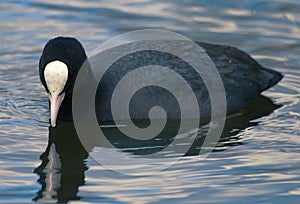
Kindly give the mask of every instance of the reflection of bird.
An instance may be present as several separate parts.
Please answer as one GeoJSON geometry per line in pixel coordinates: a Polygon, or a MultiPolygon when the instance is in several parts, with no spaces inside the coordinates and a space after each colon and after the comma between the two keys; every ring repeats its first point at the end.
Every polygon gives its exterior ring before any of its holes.
{"type": "MultiPolygon", "coordinates": [[[[264,68],[248,55],[244,52],[235,48],[229,46],[208,44],[209,43],[197,43],[204,49],[216,66],[222,79],[225,88],[227,104],[227,114],[231,114],[239,110],[258,96],[263,91],[271,87],[281,80],[282,75],[275,71],[264,68]]],[[[48,93],[50,101],[51,123],[52,127],[56,125],[56,120],[72,120],[72,94],[75,80],[79,70],[87,58],[84,50],[81,44],[74,38],[59,37],[49,41],[46,45],[41,56],[39,65],[40,79],[45,88],[48,93]]],[[[208,92],[202,80],[190,66],[181,59],[173,55],[156,51],[144,50],[123,57],[113,64],[108,71],[102,78],[96,94],[97,112],[98,121],[106,121],[113,120],[110,103],[114,87],[115,87],[120,79],[135,68],[150,65],[159,65],[171,68],[187,80],[195,93],[200,107],[201,116],[209,116],[211,111],[208,92]]],[[[180,118],[180,108],[173,95],[163,89],[160,89],[156,86],[149,86],[141,91],[131,102],[130,107],[130,111],[131,119],[147,119],[151,107],[159,105],[165,109],[168,117],[173,119],[180,118]]],[[[83,83],[93,81],[93,73],[91,69],[86,75],[86,79],[83,83]]],[[[166,76],[156,76],[161,78],[166,79],[166,76]]],[[[179,86],[173,79],[174,86],[179,86]]],[[[84,64],[89,67],[88,63],[84,64]]],[[[89,91],[86,86],[86,91],[89,91]]]]}
{"type": "MultiPolygon", "coordinates": [[[[226,118],[225,125],[221,137],[213,151],[223,151],[226,149],[225,147],[241,145],[244,144],[240,141],[241,139],[239,133],[250,127],[256,126],[260,123],[258,119],[267,116],[277,109],[281,107],[281,105],[274,104],[272,100],[264,96],[261,95],[247,105],[238,112],[226,118]]],[[[199,155],[199,147],[201,147],[207,133],[204,130],[204,134],[198,134],[198,138],[189,150],[186,155],[199,155]]]]}
{"type": "Polygon", "coordinates": [[[73,125],[69,125],[65,126],[63,125],[57,128],[50,128],[48,145],[45,151],[41,156],[42,162],[40,166],[36,168],[34,172],[38,174],[40,178],[39,178],[38,182],[42,185],[41,189],[33,200],[41,202],[45,202],[56,201],[60,203],[64,203],[70,200],[77,200],[78,198],[77,194],[79,186],[84,185],[84,172],[87,168],[84,162],[88,155],[88,153],[81,144],[73,125]]]}

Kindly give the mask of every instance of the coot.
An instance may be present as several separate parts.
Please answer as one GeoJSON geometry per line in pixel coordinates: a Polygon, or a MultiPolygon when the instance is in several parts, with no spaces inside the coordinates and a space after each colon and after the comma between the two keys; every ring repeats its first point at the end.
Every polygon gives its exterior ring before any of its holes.
{"type": "MultiPolygon", "coordinates": [[[[219,72],[223,82],[226,94],[227,108],[227,115],[237,112],[246,105],[260,95],[261,92],[273,86],[281,80],[283,76],[278,72],[263,67],[246,53],[236,48],[225,45],[219,45],[201,42],[195,42],[202,47],[215,65],[219,72]]],[[[51,117],[51,126],[56,127],[56,120],[72,121],[72,97],[75,80],[80,69],[84,63],[88,63],[87,56],[83,47],[77,39],[69,37],[58,37],[48,41],[43,50],[39,63],[39,73],[41,81],[47,92],[49,97],[51,117]]],[[[166,53],[158,53],[152,50],[146,50],[120,59],[119,62],[114,63],[114,74],[106,74],[104,78],[99,85],[96,96],[96,111],[98,121],[108,121],[113,120],[110,108],[111,106],[110,101],[113,91],[111,87],[115,86],[116,78],[121,78],[128,70],[132,69],[132,64],[143,66],[160,63],[164,66],[175,67],[193,86],[204,86],[203,82],[199,82],[199,77],[195,78],[194,74],[190,73],[189,65],[176,57],[166,53]]],[[[149,109],[156,105],[161,106],[166,110],[168,118],[180,118],[180,111],[174,98],[170,93],[157,87],[148,87],[141,92],[133,101],[130,107],[130,111],[131,119],[147,119],[149,109]]],[[[209,95],[206,88],[193,89],[200,105],[201,116],[209,116],[210,111],[209,95]]],[[[90,71],[86,77],[86,81],[93,81],[93,72],[90,71]]]]}

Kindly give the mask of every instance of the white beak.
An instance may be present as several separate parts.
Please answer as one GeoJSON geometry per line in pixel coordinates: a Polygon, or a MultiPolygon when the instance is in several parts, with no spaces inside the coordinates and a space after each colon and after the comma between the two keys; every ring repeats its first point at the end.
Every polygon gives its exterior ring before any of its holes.
{"type": "Polygon", "coordinates": [[[63,93],[59,95],[55,94],[49,94],[50,104],[50,112],[51,116],[50,117],[51,126],[54,127],[56,126],[56,122],[59,110],[60,107],[63,100],[65,96],[65,93],[63,93]]]}
{"type": "Polygon", "coordinates": [[[55,60],[46,65],[44,72],[44,76],[45,80],[49,93],[50,104],[51,122],[51,126],[54,127],[56,126],[56,122],[60,106],[65,96],[65,92],[61,93],[63,91],[64,87],[66,84],[68,76],[68,68],[66,64],[60,61],[55,60]]]}

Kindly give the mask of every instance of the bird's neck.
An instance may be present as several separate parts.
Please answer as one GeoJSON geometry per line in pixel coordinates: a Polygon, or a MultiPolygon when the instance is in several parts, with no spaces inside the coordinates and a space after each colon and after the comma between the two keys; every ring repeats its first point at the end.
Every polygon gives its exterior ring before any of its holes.
{"type": "MultiPolygon", "coordinates": [[[[76,91],[76,95],[78,95],[79,94],[82,99],[86,100],[95,94],[90,92],[92,91],[91,87],[97,87],[96,84],[93,74],[92,70],[88,67],[87,67],[84,79],[85,80],[81,79],[83,83],[80,83],[79,87],[72,91],[76,91]]],[[[72,120],[73,122],[73,114],[72,110],[73,102],[73,92],[72,92],[65,96],[65,97],[61,105],[58,115],[58,120],[67,121],[71,122],[72,120]]],[[[90,110],[94,106],[90,105],[95,102],[91,99],[89,106],[81,108],[83,109],[77,111],[83,111],[82,113],[88,117],[89,117],[88,112],[88,111],[92,111],[94,110],[90,110]]]]}
{"type": "Polygon", "coordinates": [[[71,93],[67,95],[66,95],[60,107],[58,115],[58,120],[67,121],[69,122],[73,121],[72,106],[72,96],[73,94],[71,93]]]}

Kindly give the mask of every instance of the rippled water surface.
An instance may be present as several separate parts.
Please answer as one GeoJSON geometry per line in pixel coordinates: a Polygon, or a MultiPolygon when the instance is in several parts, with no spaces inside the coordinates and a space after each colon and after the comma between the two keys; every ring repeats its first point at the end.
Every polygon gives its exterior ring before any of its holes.
{"type": "Polygon", "coordinates": [[[22,1],[0,1],[0,19],[1,23],[0,38],[1,43],[0,50],[0,203],[26,203],[36,201],[95,203],[217,203],[298,203],[300,199],[300,119],[300,61],[300,2],[295,0],[277,1],[266,0],[218,1],[199,0],[173,1],[151,0],[85,1],[81,0],[63,1],[30,0],[22,1]],[[226,124],[224,134],[215,150],[205,160],[201,160],[192,153],[177,162],[169,168],[159,173],[146,176],[130,176],[108,170],[93,160],[73,137],[74,129],[67,124],[61,124],[61,128],[49,129],[48,99],[39,81],[38,72],[38,61],[43,47],[49,38],[56,36],[74,36],[82,42],[88,54],[104,41],[128,31],[147,28],[158,28],[177,32],[195,40],[227,44],[238,47],[250,54],[263,65],[284,73],[284,78],[278,85],[270,89],[236,116],[230,118],[226,124]]]}

